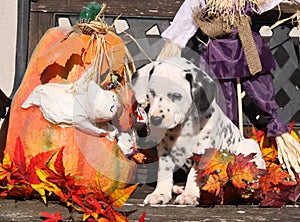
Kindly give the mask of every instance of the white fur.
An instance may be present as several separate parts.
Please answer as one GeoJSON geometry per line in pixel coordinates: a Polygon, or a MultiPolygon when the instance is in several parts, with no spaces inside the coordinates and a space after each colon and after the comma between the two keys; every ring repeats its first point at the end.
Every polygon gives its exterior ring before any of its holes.
{"type": "MultiPolygon", "coordinates": [[[[149,204],[167,203],[172,199],[173,173],[176,169],[176,166],[183,166],[187,158],[191,157],[193,153],[204,154],[206,149],[215,148],[222,150],[228,150],[233,153],[237,154],[241,153],[247,155],[251,153],[256,153],[255,162],[259,168],[265,168],[265,164],[259,146],[255,141],[243,138],[239,130],[228,118],[213,99],[208,109],[199,115],[191,95],[193,91],[186,77],[186,73],[195,72],[200,71],[197,67],[181,57],[174,57],[169,59],[147,65],[139,70],[137,74],[137,78],[133,83],[133,88],[137,96],[138,102],[145,101],[145,98],[149,98],[150,107],[148,115],[151,124],[155,124],[155,127],[167,130],[164,137],[157,145],[159,162],[158,178],[157,185],[154,191],[145,198],[144,203],[149,204]],[[138,84],[144,82],[143,88],[138,84]]],[[[196,171],[193,166],[188,175],[184,191],[176,198],[175,202],[181,204],[188,204],[197,205],[200,192],[196,177],[196,171]]],[[[206,81],[196,83],[201,87],[208,83],[213,81],[206,74],[202,73],[203,77],[206,81]]]]}

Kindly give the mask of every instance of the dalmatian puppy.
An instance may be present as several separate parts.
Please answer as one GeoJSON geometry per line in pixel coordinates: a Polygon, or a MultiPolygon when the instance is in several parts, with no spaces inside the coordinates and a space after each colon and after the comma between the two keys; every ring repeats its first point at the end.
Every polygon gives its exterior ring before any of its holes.
{"type": "MultiPolygon", "coordinates": [[[[215,101],[215,97],[217,89],[216,83],[206,74],[189,61],[181,57],[173,57],[165,60],[157,61],[146,65],[138,70],[133,81],[133,88],[138,104],[149,103],[148,119],[150,127],[164,131],[164,136],[157,141],[158,165],[157,185],[154,191],[145,198],[144,204],[166,204],[172,199],[173,175],[174,171],[185,164],[187,159],[193,155],[193,153],[204,154],[206,149],[212,148],[216,148],[220,150],[227,150],[233,153],[237,154],[241,153],[245,155],[252,153],[257,153],[253,160],[259,168],[265,168],[265,164],[258,144],[253,140],[243,138],[239,130],[222,111],[215,101]]],[[[184,204],[197,205],[200,193],[196,178],[197,176],[194,166],[189,171],[185,187],[182,193],[175,199],[175,203],[184,204]]]]}

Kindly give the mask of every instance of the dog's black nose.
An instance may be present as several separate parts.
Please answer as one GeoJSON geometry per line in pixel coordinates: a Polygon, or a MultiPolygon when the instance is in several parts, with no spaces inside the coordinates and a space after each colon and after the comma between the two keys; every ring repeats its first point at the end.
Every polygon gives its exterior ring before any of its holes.
{"type": "Polygon", "coordinates": [[[158,116],[151,116],[150,120],[152,125],[156,126],[160,125],[162,121],[162,117],[158,116]]]}

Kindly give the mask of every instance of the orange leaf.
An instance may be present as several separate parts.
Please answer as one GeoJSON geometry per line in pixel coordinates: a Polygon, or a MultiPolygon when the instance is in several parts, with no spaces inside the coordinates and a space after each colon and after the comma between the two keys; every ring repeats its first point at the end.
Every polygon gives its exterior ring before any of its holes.
{"type": "Polygon", "coordinates": [[[287,182],[287,180],[286,179],[291,177],[288,173],[281,170],[281,165],[277,165],[269,169],[268,174],[262,176],[259,180],[259,186],[262,190],[263,194],[267,194],[267,192],[275,186],[281,183],[283,184],[287,182]]]}
{"type": "Polygon", "coordinates": [[[211,174],[213,175],[209,175],[208,179],[206,183],[202,188],[202,190],[203,190],[207,191],[211,193],[215,193],[216,197],[220,192],[221,188],[220,178],[219,175],[215,174],[211,174]]]}
{"type": "Polygon", "coordinates": [[[217,149],[211,148],[213,149],[208,149],[198,162],[198,169],[200,170],[199,177],[200,178],[208,174],[218,173],[220,177],[223,181],[227,179],[227,175],[226,170],[228,163],[232,161],[234,157],[234,155],[227,152],[222,151],[224,152],[218,151],[217,149]]]}

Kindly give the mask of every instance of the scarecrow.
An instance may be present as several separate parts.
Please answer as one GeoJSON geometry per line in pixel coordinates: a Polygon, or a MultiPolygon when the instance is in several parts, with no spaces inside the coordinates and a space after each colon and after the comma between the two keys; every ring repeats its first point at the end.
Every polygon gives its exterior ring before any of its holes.
{"type": "Polygon", "coordinates": [[[246,93],[258,107],[261,112],[261,116],[268,121],[267,130],[267,136],[276,138],[278,149],[278,158],[281,164],[286,168],[293,178],[300,173],[300,145],[289,133],[289,127],[278,118],[277,114],[278,106],[275,101],[274,96],[274,86],[272,80],[271,71],[275,69],[275,63],[270,49],[264,42],[259,34],[251,30],[251,17],[256,13],[260,14],[272,9],[282,1],[280,0],[272,0],[268,1],[256,0],[185,0],[175,16],[170,26],[162,33],[162,37],[166,40],[165,44],[157,59],[163,59],[172,56],[180,56],[181,49],[185,47],[189,39],[193,37],[199,27],[208,37],[208,43],[203,46],[200,54],[200,68],[204,70],[219,82],[219,103],[227,115],[236,125],[240,122],[238,116],[238,104],[236,84],[242,85],[246,93]]]}

